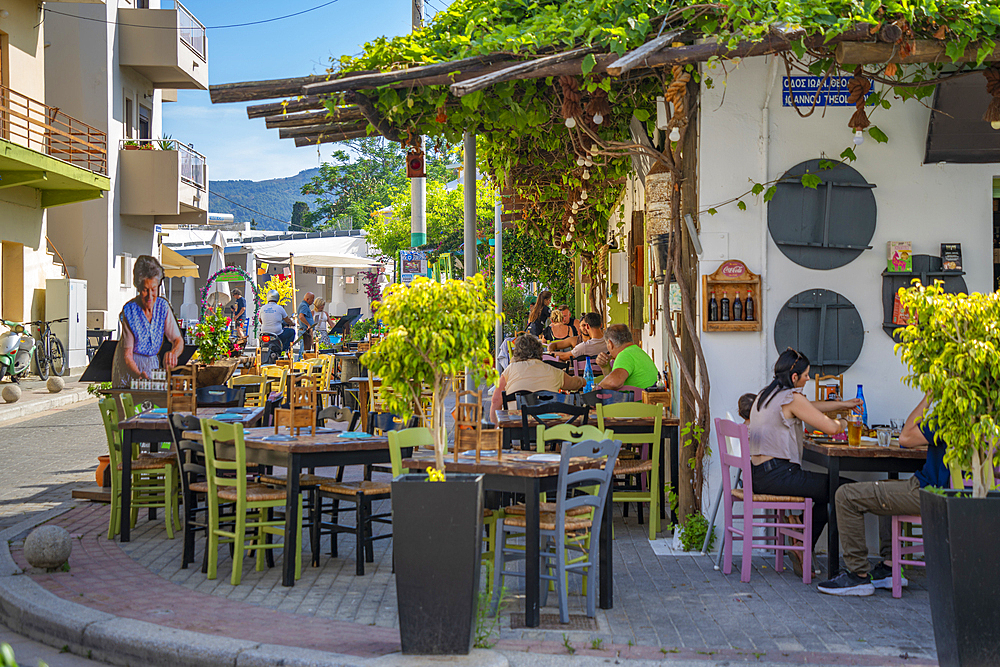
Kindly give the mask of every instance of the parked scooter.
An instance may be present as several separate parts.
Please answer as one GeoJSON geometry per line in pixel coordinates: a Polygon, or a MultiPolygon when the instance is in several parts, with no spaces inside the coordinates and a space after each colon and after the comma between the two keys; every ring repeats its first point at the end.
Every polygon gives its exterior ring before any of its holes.
{"type": "Polygon", "coordinates": [[[11,329],[0,336],[0,381],[8,375],[16,383],[29,371],[34,352],[36,341],[22,324],[15,322],[3,320],[3,324],[11,329]]]}
{"type": "Polygon", "coordinates": [[[270,333],[262,332],[259,337],[258,344],[261,350],[261,364],[267,365],[275,363],[282,353],[282,343],[278,336],[270,333]]]}

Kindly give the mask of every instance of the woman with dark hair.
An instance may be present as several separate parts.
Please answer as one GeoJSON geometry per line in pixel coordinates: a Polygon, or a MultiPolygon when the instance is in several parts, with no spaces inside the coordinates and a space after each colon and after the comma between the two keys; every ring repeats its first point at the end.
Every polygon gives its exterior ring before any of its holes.
{"type": "Polygon", "coordinates": [[[541,336],[548,323],[551,314],[549,306],[552,299],[552,295],[551,291],[545,290],[539,294],[529,313],[528,320],[528,332],[537,337],[541,336]]]}
{"type": "MultiPolygon", "coordinates": [[[[774,380],[757,395],[750,413],[749,439],[754,493],[808,497],[814,500],[812,542],[813,548],[828,521],[829,481],[827,474],[803,471],[801,465],[803,442],[803,422],[830,435],[843,432],[847,428],[846,420],[835,420],[826,416],[825,412],[854,409],[861,404],[860,399],[810,402],[801,392],[802,387],[809,381],[810,361],[801,353],[790,348],[780,354],[774,368],[774,380]]],[[[801,576],[801,552],[792,552],[797,571],[801,576]]],[[[842,479],[841,484],[851,480],[842,479]]]]}

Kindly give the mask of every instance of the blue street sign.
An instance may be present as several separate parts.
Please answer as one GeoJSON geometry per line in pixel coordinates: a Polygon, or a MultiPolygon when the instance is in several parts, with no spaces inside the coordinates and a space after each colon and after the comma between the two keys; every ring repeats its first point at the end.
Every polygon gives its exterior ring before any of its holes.
{"type": "MultiPolygon", "coordinates": [[[[813,106],[815,99],[817,107],[836,106],[854,106],[847,102],[850,94],[848,87],[851,76],[832,76],[828,78],[820,76],[787,76],[782,78],[782,105],[787,107],[792,106],[793,95],[795,106],[808,108],[813,106]]],[[[874,93],[870,93],[866,105],[874,104],[874,93]]]]}

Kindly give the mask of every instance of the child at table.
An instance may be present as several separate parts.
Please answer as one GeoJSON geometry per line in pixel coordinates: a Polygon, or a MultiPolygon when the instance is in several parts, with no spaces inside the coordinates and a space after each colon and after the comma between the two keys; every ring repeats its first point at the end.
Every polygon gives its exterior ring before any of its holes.
{"type": "Polygon", "coordinates": [[[744,420],[744,424],[749,426],[750,420],[750,415],[754,402],[756,398],[756,394],[752,393],[746,393],[739,398],[738,403],[738,415],[744,420]]]}

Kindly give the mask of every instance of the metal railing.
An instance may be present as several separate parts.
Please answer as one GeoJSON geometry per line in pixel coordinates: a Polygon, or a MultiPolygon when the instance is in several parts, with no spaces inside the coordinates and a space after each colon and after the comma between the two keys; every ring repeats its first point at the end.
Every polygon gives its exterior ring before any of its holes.
{"type": "Polygon", "coordinates": [[[107,153],[108,145],[107,134],[50,106],[26,96],[5,86],[0,86],[0,139],[22,146],[98,174],[107,175],[107,153]]]}
{"type": "Polygon", "coordinates": [[[207,49],[206,30],[204,25],[188,10],[179,2],[175,2],[175,7],[178,12],[178,28],[181,41],[194,51],[203,61],[207,61],[207,49]]]}
{"type": "Polygon", "coordinates": [[[206,190],[206,183],[207,161],[205,157],[190,147],[172,139],[165,138],[163,139],[124,139],[119,142],[119,149],[132,150],[166,150],[179,152],[180,162],[180,172],[181,180],[202,190],[206,190]]]}

